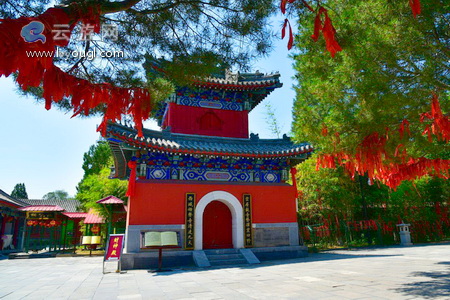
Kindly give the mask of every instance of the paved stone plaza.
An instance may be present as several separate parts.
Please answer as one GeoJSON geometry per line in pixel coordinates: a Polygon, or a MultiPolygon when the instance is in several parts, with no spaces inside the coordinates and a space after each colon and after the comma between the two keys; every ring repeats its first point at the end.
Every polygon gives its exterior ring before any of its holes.
{"type": "Polygon", "coordinates": [[[397,247],[371,249],[330,251],[311,255],[307,258],[263,263],[259,266],[207,269],[182,269],[171,272],[155,274],[144,270],[133,270],[123,274],[113,273],[102,275],[102,257],[78,257],[8,260],[0,260],[0,299],[240,299],[450,299],[450,244],[439,244],[403,248],[397,247]]]}

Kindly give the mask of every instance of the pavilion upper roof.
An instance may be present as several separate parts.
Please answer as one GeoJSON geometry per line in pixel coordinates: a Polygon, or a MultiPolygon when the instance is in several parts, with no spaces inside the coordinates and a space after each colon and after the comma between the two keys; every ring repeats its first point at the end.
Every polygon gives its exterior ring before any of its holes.
{"type": "Polygon", "coordinates": [[[183,98],[190,98],[199,100],[218,101],[233,101],[237,94],[241,95],[237,97],[242,109],[250,111],[254,108],[270,94],[274,90],[282,86],[279,73],[264,74],[257,71],[254,73],[233,73],[227,70],[222,74],[218,74],[202,79],[196,79],[192,85],[188,87],[177,87],[176,92],[165,101],[160,102],[155,108],[153,115],[154,118],[160,121],[163,117],[169,102],[183,102],[183,98]],[[213,98],[204,99],[205,93],[209,94],[213,98]],[[192,90],[198,91],[192,95],[192,90]],[[224,97],[229,99],[223,99],[224,97]]]}

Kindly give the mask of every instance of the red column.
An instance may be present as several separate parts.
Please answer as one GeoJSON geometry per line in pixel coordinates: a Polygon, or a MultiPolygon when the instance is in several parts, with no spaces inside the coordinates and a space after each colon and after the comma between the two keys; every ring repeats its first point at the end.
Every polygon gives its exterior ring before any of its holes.
{"type": "Polygon", "coordinates": [[[0,231],[0,250],[4,249],[3,248],[3,240],[2,238],[4,234],[6,223],[6,216],[2,214],[2,221],[0,231]]]}
{"type": "Polygon", "coordinates": [[[15,248],[17,249],[18,247],[17,240],[18,242],[19,227],[20,219],[19,217],[15,217],[14,220],[14,229],[13,238],[13,242],[12,242],[15,248]]]}
{"type": "Polygon", "coordinates": [[[73,245],[77,245],[79,242],[80,233],[79,230],[79,224],[80,220],[76,219],[74,219],[73,235],[72,243],[73,245]]]}

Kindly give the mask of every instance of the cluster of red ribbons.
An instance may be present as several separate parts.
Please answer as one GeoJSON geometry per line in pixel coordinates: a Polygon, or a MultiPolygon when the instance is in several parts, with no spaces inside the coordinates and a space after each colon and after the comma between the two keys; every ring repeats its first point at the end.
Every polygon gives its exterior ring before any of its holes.
{"type": "MultiPolygon", "coordinates": [[[[349,172],[352,177],[357,173],[361,175],[366,175],[371,179],[379,180],[391,188],[395,188],[400,185],[403,180],[412,180],[427,175],[432,175],[443,178],[449,178],[450,160],[440,159],[431,159],[423,157],[414,158],[408,156],[402,144],[397,145],[394,156],[401,162],[390,160],[385,148],[388,136],[388,129],[385,134],[373,133],[364,138],[357,148],[355,154],[341,152],[320,155],[317,161],[316,169],[323,168],[335,168],[337,164],[342,166],[349,172]],[[403,151],[399,150],[403,147],[403,151]]],[[[448,117],[442,113],[437,96],[434,93],[431,107],[431,111],[421,115],[421,123],[430,122],[423,133],[429,136],[431,142],[431,134],[435,135],[438,140],[442,140],[448,142],[450,138],[450,122],[448,117]]],[[[399,133],[402,139],[405,132],[409,133],[409,121],[403,120],[399,127],[399,133]]]]}
{"type": "MultiPolygon", "coordinates": [[[[327,49],[330,53],[333,58],[337,52],[342,50],[335,38],[336,31],[332,24],[332,22],[328,15],[327,10],[323,7],[319,5],[315,20],[314,30],[314,34],[312,36],[313,40],[317,41],[321,32],[322,32],[325,40],[327,49]],[[324,15],[324,21],[322,24],[322,15],[324,15]]],[[[289,28],[289,32],[288,51],[292,48],[294,40],[292,29],[288,19],[286,18],[283,25],[282,30],[282,40],[286,35],[286,29],[289,28]]],[[[287,13],[286,12],[286,7],[287,3],[292,3],[296,0],[281,0],[281,4],[280,8],[283,14],[287,13]]],[[[311,12],[315,12],[312,7],[308,5],[306,1],[302,0],[302,2],[311,12]]]]}
{"type": "Polygon", "coordinates": [[[142,122],[150,117],[152,105],[148,90],[139,88],[119,88],[106,83],[100,84],[94,84],[86,80],[78,78],[63,71],[52,63],[56,47],[63,47],[68,45],[70,33],[67,33],[68,39],[54,39],[52,32],[58,24],[68,24],[71,32],[78,21],[88,24],[93,26],[94,32],[100,32],[100,7],[93,6],[82,9],[75,4],[70,10],[70,15],[63,8],[51,8],[41,15],[35,18],[4,19],[0,25],[0,76],[8,76],[17,71],[17,82],[24,91],[30,87],[42,86],[46,109],[50,109],[52,103],[61,101],[65,97],[70,99],[75,116],[81,113],[88,114],[90,110],[104,104],[106,106],[102,123],[98,129],[104,136],[106,132],[106,125],[108,120],[120,120],[123,114],[129,114],[133,116],[138,133],[142,137],[142,122]],[[45,25],[42,35],[42,39],[34,42],[27,42],[21,35],[22,28],[34,21],[40,22],[45,25]],[[38,52],[47,54],[36,57],[38,52]],[[29,53],[34,53],[33,58],[29,53]]]}
{"type": "Polygon", "coordinates": [[[448,116],[443,114],[442,110],[441,110],[438,98],[436,94],[433,94],[431,112],[427,112],[422,114],[420,120],[424,124],[427,120],[431,121],[431,124],[428,124],[423,132],[423,135],[428,135],[429,142],[433,141],[432,140],[431,134],[435,135],[438,139],[438,140],[442,141],[449,142],[450,138],[450,121],[448,116]]]}

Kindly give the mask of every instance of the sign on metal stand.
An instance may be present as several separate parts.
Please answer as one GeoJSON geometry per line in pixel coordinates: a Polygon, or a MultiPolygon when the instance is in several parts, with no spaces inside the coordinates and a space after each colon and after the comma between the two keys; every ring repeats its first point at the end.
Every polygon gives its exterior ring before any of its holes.
{"type": "Polygon", "coordinates": [[[108,240],[103,263],[103,274],[105,274],[105,262],[117,261],[118,263],[118,268],[116,272],[121,272],[121,256],[123,251],[124,243],[124,234],[110,234],[108,240]]]}

